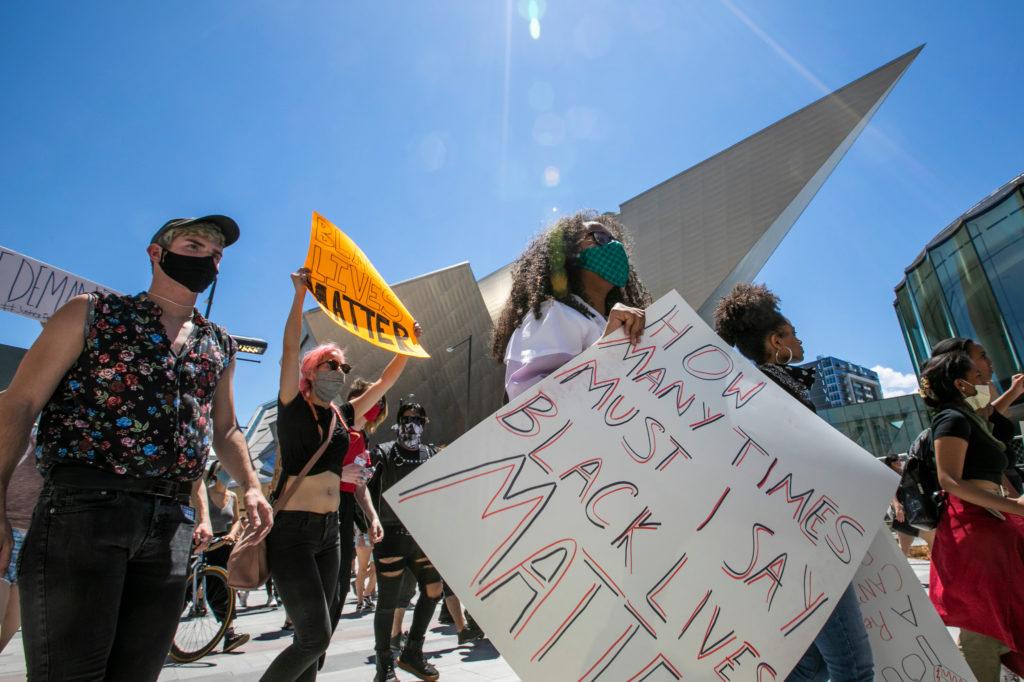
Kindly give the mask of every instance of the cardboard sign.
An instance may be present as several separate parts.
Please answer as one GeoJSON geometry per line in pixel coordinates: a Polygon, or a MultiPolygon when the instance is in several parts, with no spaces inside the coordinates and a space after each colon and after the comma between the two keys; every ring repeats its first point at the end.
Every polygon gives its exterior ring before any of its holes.
{"type": "Polygon", "coordinates": [[[11,250],[0,247],[0,309],[44,322],[71,298],[80,294],[94,292],[117,293],[96,283],[11,250]]]}
{"type": "Polygon", "coordinates": [[[809,646],[859,566],[899,479],[893,472],[804,407],[723,342],[673,290],[648,309],[645,335],[636,347],[619,331],[593,345],[387,491],[387,500],[511,666],[525,680],[783,680],[809,646]]]}
{"type": "Polygon", "coordinates": [[[854,584],[871,644],[875,665],[876,679],[885,682],[917,682],[922,681],[977,682],[949,632],[932,605],[915,572],[898,548],[887,527],[881,526],[854,579],[854,584]]]}
{"type": "Polygon", "coordinates": [[[415,338],[413,330],[414,319],[358,246],[338,228],[320,214],[314,211],[308,252],[304,266],[311,271],[311,291],[325,313],[341,327],[376,346],[401,354],[416,357],[430,357],[415,338]]]}

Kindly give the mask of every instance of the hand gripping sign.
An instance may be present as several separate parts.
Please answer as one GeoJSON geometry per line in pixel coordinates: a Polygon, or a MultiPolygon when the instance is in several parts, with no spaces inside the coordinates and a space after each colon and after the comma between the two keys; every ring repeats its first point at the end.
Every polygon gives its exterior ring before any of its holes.
{"type": "Polygon", "coordinates": [[[898,480],[895,474],[779,388],[714,334],[675,291],[648,308],[645,335],[635,346],[619,331],[603,339],[483,422],[385,493],[388,501],[511,666],[525,680],[702,680],[783,680],[814,639],[864,558],[898,480]]]}
{"type": "Polygon", "coordinates": [[[430,357],[415,338],[413,330],[414,319],[358,246],[338,228],[320,214],[313,212],[310,242],[305,265],[310,271],[311,291],[325,313],[341,327],[376,346],[400,354],[416,357],[430,357]]]}

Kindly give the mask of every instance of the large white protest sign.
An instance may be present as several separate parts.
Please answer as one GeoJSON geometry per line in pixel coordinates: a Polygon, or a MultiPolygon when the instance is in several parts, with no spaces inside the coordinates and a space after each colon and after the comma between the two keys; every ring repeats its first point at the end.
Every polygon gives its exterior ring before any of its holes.
{"type": "Polygon", "coordinates": [[[71,298],[77,295],[94,291],[116,293],[98,284],[11,250],[0,247],[0,309],[42,321],[46,321],[58,309],[71,298]]]}
{"type": "Polygon", "coordinates": [[[888,528],[882,525],[853,580],[870,640],[875,663],[876,679],[886,682],[975,682],[976,678],[970,671],[959,650],[931,603],[912,568],[897,547],[888,528]]]}
{"type": "Polygon", "coordinates": [[[866,553],[898,479],[895,474],[800,404],[724,344],[674,291],[648,308],[645,337],[634,347],[619,331],[579,355],[387,491],[388,501],[509,663],[524,680],[782,680],[811,643],[866,553]]]}

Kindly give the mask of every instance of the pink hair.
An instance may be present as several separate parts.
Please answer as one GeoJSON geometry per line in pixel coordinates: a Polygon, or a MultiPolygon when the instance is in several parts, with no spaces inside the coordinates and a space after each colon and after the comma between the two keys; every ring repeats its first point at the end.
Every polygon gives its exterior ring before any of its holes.
{"type": "Polygon", "coordinates": [[[306,353],[301,361],[300,372],[299,391],[305,400],[309,400],[309,396],[312,389],[312,380],[315,376],[320,365],[330,359],[335,359],[342,363],[346,362],[344,352],[339,346],[332,342],[320,345],[306,353]]]}

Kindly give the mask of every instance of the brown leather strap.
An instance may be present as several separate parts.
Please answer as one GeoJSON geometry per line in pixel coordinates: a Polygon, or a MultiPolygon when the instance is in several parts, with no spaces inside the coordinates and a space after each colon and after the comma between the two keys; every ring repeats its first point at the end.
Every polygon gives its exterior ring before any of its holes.
{"type": "Polygon", "coordinates": [[[272,510],[275,514],[287,504],[294,492],[304,479],[310,470],[321,457],[327,448],[332,438],[338,416],[338,412],[332,408],[332,417],[326,438],[314,455],[308,460],[306,464],[298,475],[293,485],[289,487],[286,481],[286,489],[282,495],[275,503],[272,510]]]}

